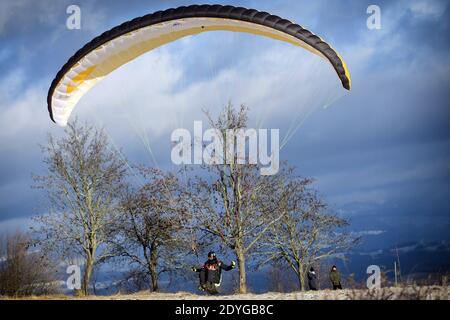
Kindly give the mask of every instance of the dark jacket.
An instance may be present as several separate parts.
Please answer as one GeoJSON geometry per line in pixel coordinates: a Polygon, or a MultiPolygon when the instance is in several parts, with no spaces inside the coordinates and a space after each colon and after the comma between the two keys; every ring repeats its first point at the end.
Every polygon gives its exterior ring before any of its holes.
{"type": "Polygon", "coordinates": [[[203,268],[196,269],[197,272],[201,272],[201,270],[205,270],[206,282],[216,283],[216,284],[220,283],[221,279],[221,274],[222,270],[229,271],[233,269],[233,266],[224,264],[223,262],[217,259],[210,260],[208,259],[204,264],[203,268]]]}
{"type": "Polygon", "coordinates": [[[308,285],[310,290],[317,290],[317,276],[315,272],[313,271],[308,271],[307,275],[308,279],[308,285]]]}

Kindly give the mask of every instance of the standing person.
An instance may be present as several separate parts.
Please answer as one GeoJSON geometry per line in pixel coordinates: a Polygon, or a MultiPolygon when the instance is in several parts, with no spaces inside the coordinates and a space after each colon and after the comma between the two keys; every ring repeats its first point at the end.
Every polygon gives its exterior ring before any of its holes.
{"type": "Polygon", "coordinates": [[[313,267],[311,267],[307,274],[308,280],[308,285],[310,290],[314,290],[314,291],[318,290],[317,287],[317,276],[313,267]]]}
{"type": "Polygon", "coordinates": [[[337,269],[338,268],[334,265],[333,265],[330,272],[330,280],[332,284],[333,290],[342,289],[341,280],[339,272],[337,269]]]}
{"type": "Polygon", "coordinates": [[[221,274],[222,270],[229,271],[235,268],[236,263],[232,260],[231,265],[226,265],[221,261],[217,259],[215,252],[212,251],[208,253],[208,259],[201,268],[194,267],[191,269],[195,272],[199,272],[200,285],[199,289],[203,291],[205,290],[212,293],[216,293],[217,289],[221,283],[221,274]]]}

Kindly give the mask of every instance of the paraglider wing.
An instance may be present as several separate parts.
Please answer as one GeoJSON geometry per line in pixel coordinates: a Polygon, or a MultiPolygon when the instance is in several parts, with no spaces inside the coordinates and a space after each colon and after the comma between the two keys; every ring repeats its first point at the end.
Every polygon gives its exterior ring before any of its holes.
{"type": "Polygon", "coordinates": [[[328,60],[334,68],[344,88],[350,90],[351,82],[349,73],[343,60],[338,53],[319,37],[298,25],[290,21],[268,13],[239,7],[216,5],[193,5],[158,12],[140,17],[124,23],[110,30],[95,38],[74,54],[60,70],[53,81],[49,90],[47,100],[49,114],[52,120],[62,126],[66,125],[72,111],[82,96],[109,73],[146,52],[155,48],[184,37],[209,31],[222,30],[251,33],[287,42],[304,48],[328,60]]]}

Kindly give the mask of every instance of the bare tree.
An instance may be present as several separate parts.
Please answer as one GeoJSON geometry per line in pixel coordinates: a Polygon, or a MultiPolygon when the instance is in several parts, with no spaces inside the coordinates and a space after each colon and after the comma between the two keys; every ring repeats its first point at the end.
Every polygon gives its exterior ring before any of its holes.
{"type": "Polygon", "coordinates": [[[281,260],[275,260],[270,262],[266,268],[265,268],[267,276],[267,287],[269,291],[274,292],[292,292],[297,290],[296,278],[294,274],[290,270],[289,266],[281,260]]]}
{"type": "Polygon", "coordinates": [[[307,178],[295,178],[292,174],[291,178],[282,189],[282,195],[279,199],[277,211],[283,213],[282,218],[272,225],[269,231],[259,245],[264,258],[259,264],[264,265],[267,261],[284,261],[295,274],[298,280],[300,290],[306,290],[306,274],[310,266],[316,265],[322,260],[332,257],[337,257],[356,244],[359,239],[353,237],[342,229],[349,224],[346,220],[335,215],[327,214],[327,206],[314,189],[310,188],[312,180],[307,178]]]}
{"type": "Polygon", "coordinates": [[[148,272],[146,272],[140,265],[135,268],[131,268],[125,272],[125,276],[120,279],[116,285],[120,293],[130,293],[139,292],[144,290],[148,290],[150,281],[149,277],[148,272]]]}
{"type": "Polygon", "coordinates": [[[36,187],[44,189],[49,199],[49,214],[41,216],[36,219],[39,224],[38,231],[41,235],[41,245],[49,250],[56,252],[64,257],[81,257],[83,265],[83,275],[81,287],[82,294],[87,294],[94,264],[103,261],[110,256],[110,251],[106,243],[109,236],[107,226],[115,221],[116,216],[119,191],[124,187],[123,180],[126,172],[124,163],[118,151],[113,150],[104,132],[88,125],[81,125],[76,121],[69,124],[65,131],[65,135],[59,139],[49,136],[47,145],[43,147],[44,161],[48,169],[48,175],[35,177],[36,187]]]}
{"type": "Polygon", "coordinates": [[[115,236],[112,240],[116,255],[123,258],[134,267],[130,275],[136,280],[148,279],[151,291],[158,291],[159,287],[158,282],[159,276],[163,273],[175,272],[183,267],[182,259],[186,254],[188,247],[185,235],[185,224],[189,221],[187,212],[184,208],[181,199],[182,190],[175,175],[156,169],[140,167],[139,171],[146,180],[146,184],[137,191],[131,191],[126,194],[121,204],[121,215],[116,226],[115,236]]]}
{"type": "Polygon", "coordinates": [[[0,295],[13,296],[17,297],[22,296],[51,294],[57,292],[57,284],[55,280],[56,269],[49,257],[37,248],[33,247],[33,243],[27,234],[17,233],[12,235],[2,237],[0,240],[0,295]]]}
{"type": "MultiPolygon", "coordinates": [[[[227,158],[224,164],[216,163],[204,166],[205,171],[200,175],[190,179],[189,184],[191,210],[198,226],[208,235],[219,241],[224,246],[232,250],[238,262],[239,276],[239,293],[247,293],[247,278],[246,273],[247,259],[258,242],[263,236],[280,217],[273,213],[274,205],[272,196],[275,186],[283,179],[283,175],[265,176],[260,175],[259,166],[242,160],[236,147],[231,152],[224,150],[227,158]]],[[[230,134],[236,136],[238,130],[245,129],[247,124],[247,108],[243,106],[237,111],[229,104],[215,122],[207,113],[211,127],[215,129],[222,134],[222,141],[227,141],[230,134]]],[[[225,143],[222,148],[226,149],[225,143]]]]}

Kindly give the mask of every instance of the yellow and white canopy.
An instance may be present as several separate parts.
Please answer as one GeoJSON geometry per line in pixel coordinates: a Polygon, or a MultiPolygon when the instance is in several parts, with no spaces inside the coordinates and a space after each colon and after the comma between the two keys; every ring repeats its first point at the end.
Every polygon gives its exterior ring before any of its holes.
{"type": "Polygon", "coordinates": [[[49,113],[52,120],[62,126],[66,125],[72,111],[82,96],[98,82],[114,70],[148,51],[183,37],[209,31],[221,30],[251,33],[287,42],[306,49],[328,60],[334,68],[344,87],[350,91],[351,83],[350,76],[345,63],[336,51],[319,37],[298,25],[274,15],[252,9],[218,5],[193,5],[153,13],[124,23],[110,30],[95,38],[73,55],[57,74],[50,87],[47,99],[49,113]]]}

